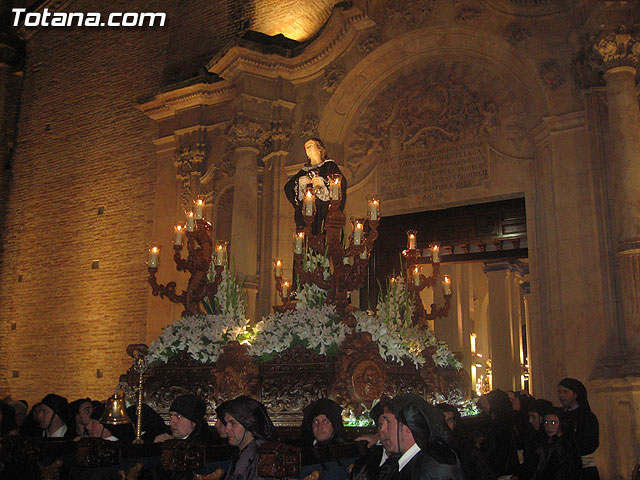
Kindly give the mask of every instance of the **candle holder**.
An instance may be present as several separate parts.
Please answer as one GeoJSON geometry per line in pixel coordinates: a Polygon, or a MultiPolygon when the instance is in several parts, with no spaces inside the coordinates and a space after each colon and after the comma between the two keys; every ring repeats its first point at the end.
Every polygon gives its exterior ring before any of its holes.
{"type": "MultiPolygon", "coordinates": [[[[304,216],[305,222],[304,235],[306,247],[301,253],[294,249],[294,273],[297,277],[301,286],[306,284],[315,285],[328,292],[327,302],[336,306],[336,310],[341,313],[346,313],[349,302],[348,293],[365,285],[369,255],[378,236],[377,228],[380,220],[362,219],[354,219],[354,226],[358,223],[356,238],[352,235],[350,245],[344,248],[342,244],[342,231],[346,223],[346,218],[340,207],[340,200],[332,199],[329,205],[328,212],[325,218],[325,231],[317,234],[312,233],[313,216],[304,216]],[[329,259],[329,277],[325,280],[325,270],[324,266],[318,266],[312,271],[305,270],[303,260],[307,248],[329,259]]],[[[352,321],[347,315],[347,322],[352,321]]]]}
{"type": "MultiPolygon", "coordinates": [[[[149,263],[148,270],[149,274],[148,281],[152,288],[152,294],[162,298],[167,297],[171,302],[184,304],[183,317],[191,315],[203,315],[204,313],[201,307],[202,300],[211,295],[215,295],[222,280],[223,264],[213,267],[216,273],[212,283],[209,283],[207,276],[212,260],[213,247],[211,237],[211,224],[201,219],[194,220],[193,232],[186,229],[188,256],[185,260],[181,254],[183,247],[183,242],[179,244],[174,242],[174,260],[177,271],[188,272],[190,276],[186,289],[178,295],[176,291],[176,282],[170,282],[165,285],[157,283],[156,275],[158,270],[157,261],[154,267],[149,263]]],[[[226,256],[226,244],[223,252],[226,256]]]]}
{"type": "MultiPolygon", "coordinates": [[[[420,268],[418,264],[418,250],[414,248],[410,250],[405,250],[403,254],[406,260],[406,271],[407,285],[414,299],[414,310],[412,313],[412,321],[414,325],[428,327],[428,321],[447,316],[451,305],[451,279],[449,275],[440,275],[440,268],[439,257],[437,262],[432,263],[432,274],[428,277],[420,273],[420,268]],[[434,288],[440,277],[443,285],[444,305],[440,306],[435,303],[431,303],[429,311],[426,310],[421,299],[420,292],[426,288],[434,288]]],[[[416,231],[407,231],[408,237],[410,232],[416,231]]]]}

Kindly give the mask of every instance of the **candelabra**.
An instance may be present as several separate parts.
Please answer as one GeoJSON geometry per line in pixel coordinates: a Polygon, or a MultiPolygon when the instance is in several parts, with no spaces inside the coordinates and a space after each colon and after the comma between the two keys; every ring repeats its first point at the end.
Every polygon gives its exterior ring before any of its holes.
{"type": "Polygon", "coordinates": [[[407,283],[414,300],[414,309],[412,313],[412,321],[414,325],[427,326],[427,321],[447,316],[451,305],[451,278],[447,275],[440,275],[440,254],[438,245],[431,246],[432,256],[432,274],[428,277],[420,273],[418,265],[417,234],[414,230],[407,231],[408,243],[408,248],[402,252],[406,260],[407,276],[407,283]],[[437,283],[439,276],[442,280],[444,299],[444,306],[439,306],[435,302],[430,305],[430,312],[426,310],[421,299],[420,292],[426,288],[434,288],[437,283]]]}
{"type": "Polygon", "coordinates": [[[176,282],[170,282],[164,285],[158,283],[156,277],[158,266],[159,248],[154,246],[150,251],[148,267],[149,275],[148,280],[154,296],[166,297],[174,303],[180,303],[185,306],[181,316],[204,314],[201,308],[201,301],[211,295],[215,295],[222,280],[222,275],[227,246],[226,242],[217,242],[215,250],[214,261],[215,276],[212,283],[208,280],[208,275],[212,261],[213,247],[211,236],[211,224],[200,218],[194,218],[191,212],[187,216],[186,228],[177,225],[173,245],[175,262],[177,271],[189,272],[190,276],[186,289],[179,294],[176,293],[176,282]],[[181,254],[185,230],[187,241],[188,256],[185,260],[181,254]]]}
{"type": "MultiPolygon", "coordinates": [[[[346,217],[340,208],[341,198],[341,176],[337,174],[330,178],[330,201],[327,214],[324,220],[325,231],[314,234],[312,228],[316,212],[314,192],[310,187],[306,192],[302,207],[305,223],[304,229],[296,233],[294,255],[294,275],[298,276],[300,285],[311,284],[327,291],[327,302],[336,306],[338,312],[345,313],[349,302],[348,292],[363,286],[366,278],[369,255],[378,236],[377,228],[379,223],[379,201],[374,196],[369,199],[367,219],[352,219],[353,229],[348,246],[343,246],[341,236],[342,231],[346,223],[346,217]],[[321,256],[326,255],[329,261],[329,276],[325,279],[326,268],[319,264],[312,272],[304,268],[304,258],[308,249],[321,256]]],[[[275,310],[293,308],[289,301],[290,283],[282,278],[282,262],[276,259],[275,266],[276,288],[284,305],[275,310]]]]}

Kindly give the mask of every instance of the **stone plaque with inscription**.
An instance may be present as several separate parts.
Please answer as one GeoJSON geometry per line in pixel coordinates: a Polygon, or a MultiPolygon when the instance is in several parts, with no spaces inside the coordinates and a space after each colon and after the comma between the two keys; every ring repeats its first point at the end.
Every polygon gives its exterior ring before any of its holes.
{"type": "Polygon", "coordinates": [[[408,197],[430,199],[442,193],[450,193],[463,189],[483,186],[489,179],[489,149],[487,144],[481,137],[447,143],[441,143],[430,149],[423,148],[409,151],[390,152],[376,155],[378,170],[378,191],[383,202],[408,197]]]}

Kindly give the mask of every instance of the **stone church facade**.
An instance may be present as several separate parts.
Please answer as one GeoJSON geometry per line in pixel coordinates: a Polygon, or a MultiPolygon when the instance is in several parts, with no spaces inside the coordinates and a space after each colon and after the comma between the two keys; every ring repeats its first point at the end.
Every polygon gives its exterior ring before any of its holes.
{"type": "MultiPolygon", "coordinates": [[[[378,193],[384,217],[524,197],[528,256],[525,270],[485,265],[488,289],[497,292],[484,313],[474,311],[473,280],[459,282],[454,323],[440,332],[455,350],[470,353],[468,317],[484,318],[484,346],[494,359],[494,388],[518,388],[519,351],[526,340],[531,391],[535,396],[554,400],[557,381],[566,376],[582,379],[589,389],[591,406],[600,419],[601,445],[595,457],[603,478],[627,478],[636,462],[640,446],[637,425],[640,383],[640,117],[636,84],[640,38],[632,27],[640,18],[638,1],[470,0],[357,0],[333,6],[315,2],[196,2],[169,7],[159,2],[126,2],[128,11],[167,11],[167,26],[140,28],[22,28],[18,31],[27,48],[23,67],[6,61],[2,71],[4,164],[0,186],[3,198],[0,278],[0,377],[3,391],[32,402],[52,390],[71,396],[105,397],[130,363],[123,350],[128,343],[150,342],[181,313],[177,306],[150,295],[145,264],[148,247],[155,242],[161,249],[158,277],[163,283],[178,279],[172,265],[171,234],[195,195],[203,196],[216,238],[229,241],[236,269],[245,279],[251,319],[266,315],[277,301],[271,260],[284,257],[286,271],[295,225],[282,187],[304,162],[303,143],[308,137],[321,137],[331,157],[339,164],[349,184],[346,218],[366,215],[365,195],[378,193]],[[519,337],[519,321],[527,323],[527,340],[519,337]],[[517,325],[496,318],[516,318],[517,325]]],[[[38,5],[60,11],[104,11],[100,2],[79,0],[38,5]]],[[[452,267],[459,278],[474,275],[460,266],[452,267]]]]}

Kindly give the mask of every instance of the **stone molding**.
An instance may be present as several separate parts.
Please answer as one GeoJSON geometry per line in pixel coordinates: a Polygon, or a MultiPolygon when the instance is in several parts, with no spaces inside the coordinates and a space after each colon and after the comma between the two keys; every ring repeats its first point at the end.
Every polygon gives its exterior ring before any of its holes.
{"type": "Polygon", "coordinates": [[[354,7],[346,9],[335,8],[323,29],[323,34],[304,48],[300,54],[289,57],[277,55],[266,55],[248,48],[235,45],[212,58],[207,65],[207,70],[229,80],[236,78],[242,72],[254,73],[266,78],[276,78],[281,77],[288,80],[303,82],[336,60],[355,40],[359,31],[372,27],[376,24],[360,10],[354,7]]]}
{"type": "Polygon", "coordinates": [[[502,271],[512,273],[517,275],[523,277],[529,274],[529,265],[516,259],[511,259],[513,260],[503,261],[504,260],[499,261],[485,262],[483,267],[483,271],[485,274],[493,272],[500,272],[502,271]]]}
{"type": "Polygon", "coordinates": [[[220,104],[232,100],[236,95],[235,87],[232,83],[223,80],[212,84],[206,83],[201,83],[158,94],[151,100],[136,107],[149,118],[157,122],[177,115],[180,111],[197,106],[220,104]]]}

